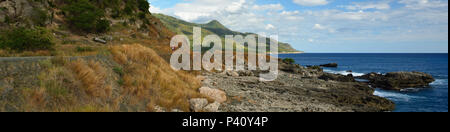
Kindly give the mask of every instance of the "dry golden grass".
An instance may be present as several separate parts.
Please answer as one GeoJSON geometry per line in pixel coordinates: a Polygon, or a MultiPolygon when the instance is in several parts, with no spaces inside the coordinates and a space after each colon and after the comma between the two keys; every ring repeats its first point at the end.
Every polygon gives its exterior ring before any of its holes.
{"type": "Polygon", "coordinates": [[[82,60],[78,60],[73,62],[69,65],[70,69],[72,69],[76,76],[76,79],[81,81],[83,85],[83,88],[86,93],[87,94],[94,97],[101,97],[103,98],[110,97],[112,93],[112,86],[106,84],[106,68],[102,67],[100,63],[92,61],[88,63],[82,60]]]}
{"type": "MultiPolygon", "coordinates": [[[[16,53],[6,50],[0,50],[0,57],[45,56],[94,56],[100,54],[107,55],[111,55],[120,66],[120,70],[123,70],[123,76],[113,72],[115,67],[92,61],[78,60],[69,62],[61,57],[55,57],[55,59],[45,62],[44,69],[36,75],[33,81],[38,81],[38,85],[31,87],[13,86],[12,92],[3,90],[11,88],[8,86],[0,86],[0,111],[53,111],[62,112],[66,111],[83,112],[103,112],[126,111],[155,111],[156,106],[164,107],[166,110],[177,109],[185,111],[189,111],[189,107],[188,98],[204,97],[197,91],[200,86],[200,82],[190,73],[182,71],[173,71],[168,63],[172,52],[169,46],[170,39],[174,34],[165,28],[155,28],[160,24],[152,24],[149,28],[148,36],[138,32],[137,27],[128,27],[118,28],[107,35],[111,36],[115,39],[107,43],[113,47],[111,47],[93,42],[90,36],[86,37],[68,33],[55,38],[55,51],[40,51],[16,53]],[[84,51],[77,50],[77,47],[88,47],[92,49],[84,51]],[[121,44],[140,43],[131,45],[123,45],[121,44]]],[[[158,22],[160,21],[152,16],[151,21],[158,22]]],[[[13,80],[22,78],[20,77],[13,77],[13,80]]],[[[58,27],[50,27],[53,29],[58,29],[58,27]]],[[[0,81],[6,80],[1,78],[0,81]]]]}
{"type": "MultiPolygon", "coordinates": [[[[161,107],[167,111],[174,109],[178,109],[184,111],[189,111],[189,104],[188,100],[192,98],[205,97],[197,91],[201,84],[199,80],[189,73],[182,71],[174,71],[169,64],[150,48],[138,44],[124,45],[110,47],[113,59],[119,64],[120,68],[104,66],[101,62],[81,60],[68,61],[62,57],[56,57],[52,59],[40,62],[44,69],[34,78],[40,84],[29,88],[25,87],[16,87],[4,94],[4,89],[14,85],[0,86],[0,93],[6,96],[0,96],[0,111],[36,111],[41,112],[50,111],[63,112],[67,111],[74,112],[103,112],[126,111],[155,111],[156,106],[161,107]]],[[[14,84],[14,80],[7,82],[14,84]]]]}
{"type": "Polygon", "coordinates": [[[202,95],[197,92],[201,84],[195,77],[185,72],[173,70],[169,64],[164,60],[153,50],[144,46],[137,44],[131,45],[123,45],[111,47],[111,51],[115,61],[122,65],[124,68],[125,74],[123,77],[124,82],[123,89],[123,94],[137,97],[139,100],[148,102],[147,109],[153,108],[152,103],[168,109],[179,109],[185,111],[189,111],[189,105],[188,101],[190,98],[203,97],[202,95]]]}
{"type": "MultiPolygon", "coordinates": [[[[35,78],[37,81],[38,85],[29,88],[15,87],[10,91],[4,94],[4,96],[0,96],[0,111],[22,111],[26,112],[31,111],[44,112],[48,111],[63,112],[100,112],[119,111],[113,101],[110,101],[112,92],[112,86],[105,83],[106,75],[106,70],[100,63],[91,61],[87,63],[83,61],[79,60],[71,62],[67,62],[64,58],[56,57],[57,58],[40,62],[44,69],[35,78]]],[[[8,83],[13,84],[15,80],[13,80],[8,83]]]]}

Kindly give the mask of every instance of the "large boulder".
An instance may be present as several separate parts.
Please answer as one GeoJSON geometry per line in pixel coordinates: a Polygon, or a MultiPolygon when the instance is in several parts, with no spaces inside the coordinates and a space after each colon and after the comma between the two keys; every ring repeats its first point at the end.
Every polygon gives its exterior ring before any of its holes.
{"type": "Polygon", "coordinates": [[[386,75],[375,73],[370,73],[360,77],[358,78],[368,80],[370,84],[374,87],[380,88],[388,90],[402,90],[408,88],[428,88],[430,83],[434,82],[435,80],[432,76],[432,75],[421,72],[390,72],[392,73],[387,73],[386,75]]]}
{"type": "Polygon", "coordinates": [[[318,78],[324,80],[328,81],[330,80],[342,82],[356,82],[356,81],[352,74],[350,74],[346,76],[337,74],[325,73],[323,75],[318,78]]]}
{"type": "Polygon", "coordinates": [[[217,102],[222,103],[226,101],[227,99],[226,93],[223,91],[218,89],[214,89],[207,87],[201,87],[199,90],[200,93],[207,96],[212,99],[213,99],[217,102]]]}
{"type": "Polygon", "coordinates": [[[300,66],[301,65],[291,63],[287,63],[283,61],[279,61],[279,70],[290,73],[295,73],[293,74],[301,73],[304,69],[304,67],[300,66]]]}
{"type": "Polygon", "coordinates": [[[226,74],[229,76],[235,77],[239,77],[239,73],[235,71],[226,71],[226,74]]]}
{"type": "MultiPolygon", "coordinates": [[[[17,22],[11,23],[17,26],[25,26],[32,25],[30,26],[37,25],[38,25],[38,23],[33,21],[33,18],[40,15],[36,13],[41,13],[36,10],[37,9],[43,9],[49,7],[48,3],[47,2],[43,2],[27,0],[0,0],[0,25],[8,20],[5,19],[10,19],[7,21],[11,22],[13,22],[9,20],[20,20],[20,22],[17,22]]],[[[47,25],[51,22],[48,19],[43,23],[47,25]]],[[[49,12],[45,12],[49,14],[51,13],[49,12]]]]}
{"type": "Polygon", "coordinates": [[[236,72],[240,75],[238,76],[254,76],[254,73],[252,71],[248,70],[244,70],[236,72]]]}
{"type": "Polygon", "coordinates": [[[103,39],[96,37],[92,39],[94,40],[93,41],[104,44],[107,44],[107,41],[103,39]]]}
{"type": "Polygon", "coordinates": [[[213,103],[212,103],[208,105],[203,108],[205,110],[203,111],[210,112],[219,112],[219,108],[221,104],[219,102],[215,102],[213,103]]]}
{"type": "Polygon", "coordinates": [[[322,67],[338,67],[338,64],[336,63],[328,63],[330,64],[325,64],[319,65],[322,67]]]}
{"type": "Polygon", "coordinates": [[[203,109],[207,104],[208,106],[208,100],[204,98],[193,98],[195,99],[190,99],[189,101],[190,105],[190,109],[195,112],[199,112],[203,111],[203,109]]]}

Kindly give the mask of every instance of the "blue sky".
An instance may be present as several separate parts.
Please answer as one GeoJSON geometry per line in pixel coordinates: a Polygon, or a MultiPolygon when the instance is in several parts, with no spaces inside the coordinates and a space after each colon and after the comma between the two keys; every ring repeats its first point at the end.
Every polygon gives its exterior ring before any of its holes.
{"type": "Polygon", "coordinates": [[[233,30],[243,32],[251,32],[269,35],[278,35],[278,39],[282,42],[290,43],[294,48],[308,52],[331,53],[442,53],[448,53],[448,0],[149,0],[151,7],[150,11],[154,13],[161,13],[173,16],[191,22],[202,23],[206,23],[212,20],[218,20],[226,26],[233,30]]]}

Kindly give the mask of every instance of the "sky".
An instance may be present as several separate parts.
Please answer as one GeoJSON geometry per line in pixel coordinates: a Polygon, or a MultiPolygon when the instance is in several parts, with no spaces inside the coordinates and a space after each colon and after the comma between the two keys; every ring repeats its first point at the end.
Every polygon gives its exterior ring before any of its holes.
{"type": "Polygon", "coordinates": [[[189,22],[202,23],[206,23],[212,20],[217,20],[232,30],[242,32],[250,32],[268,35],[278,35],[279,41],[289,43],[295,48],[299,50],[311,53],[448,53],[448,0],[149,0],[151,5],[150,12],[155,13],[161,13],[179,18],[189,22]]]}

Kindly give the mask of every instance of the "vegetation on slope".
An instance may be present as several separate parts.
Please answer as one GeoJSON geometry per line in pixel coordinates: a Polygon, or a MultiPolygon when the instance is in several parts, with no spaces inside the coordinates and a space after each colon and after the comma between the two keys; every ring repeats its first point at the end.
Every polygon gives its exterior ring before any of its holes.
{"type": "Polygon", "coordinates": [[[198,92],[201,83],[193,76],[183,71],[174,71],[167,62],[151,49],[138,44],[131,45],[122,45],[112,46],[109,50],[111,54],[107,57],[100,60],[79,59],[77,60],[70,60],[58,57],[40,62],[44,69],[38,74],[30,76],[31,80],[36,81],[39,85],[14,84],[23,77],[6,77],[6,84],[0,86],[0,111],[55,111],[60,112],[69,111],[92,112],[141,111],[155,111],[159,108],[168,111],[175,109],[186,111],[190,111],[188,100],[192,98],[205,97],[198,92]]]}
{"type": "Polygon", "coordinates": [[[190,111],[188,99],[204,96],[197,92],[201,84],[192,74],[182,71],[173,71],[167,61],[170,57],[171,51],[169,43],[173,33],[165,28],[162,23],[148,12],[149,5],[146,0],[41,0],[37,1],[25,0],[18,0],[14,1],[0,1],[0,28],[1,32],[0,41],[0,57],[25,56],[59,56],[49,60],[44,60],[35,65],[34,57],[24,63],[6,63],[7,67],[14,70],[0,70],[0,111],[86,111],[90,112],[103,111],[152,111],[177,109],[183,111],[190,111]],[[106,44],[95,42],[94,38],[108,40],[106,44]],[[22,41],[18,39],[9,39],[12,37],[21,38],[28,41],[22,41]],[[19,6],[18,13],[13,9],[19,6]],[[131,43],[139,43],[131,45],[125,45],[131,43]],[[3,7],[5,4],[12,7],[3,7]]]}
{"type": "MultiPolygon", "coordinates": [[[[154,14],[154,16],[160,19],[165,25],[168,29],[178,34],[182,34],[186,35],[190,38],[192,43],[193,33],[193,27],[201,27],[202,29],[202,37],[206,36],[207,35],[215,34],[221,37],[224,42],[225,38],[224,40],[225,35],[242,35],[244,36],[253,34],[255,33],[242,33],[233,31],[227,28],[218,21],[214,20],[206,24],[197,24],[188,22],[169,16],[162,14],[154,14]]],[[[285,43],[279,42],[279,52],[284,53],[295,52],[299,52],[299,51],[293,48],[289,44],[285,43]]],[[[267,45],[271,44],[270,43],[269,39],[267,39],[267,45]]]]}
{"type": "Polygon", "coordinates": [[[151,44],[168,44],[165,39],[172,34],[166,30],[158,20],[152,16],[148,9],[150,5],[146,0],[38,0],[18,0],[14,1],[0,1],[0,37],[0,56],[51,56],[55,55],[70,56],[76,56],[93,55],[104,50],[106,46],[93,41],[93,37],[107,40],[109,44],[122,44],[138,42],[145,39],[154,42],[151,44]],[[50,47],[34,49],[22,44],[15,44],[18,46],[23,45],[22,48],[11,49],[11,47],[6,46],[5,42],[15,41],[5,35],[16,36],[20,36],[25,40],[30,40],[34,39],[41,40],[47,39],[52,41],[42,41],[46,43],[52,43],[50,47]],[[29,35],[19,32],[10,32],[18,30],[9,30],[12,29],[26,29],[25,32],[40,32],[44,30],[51,35],[29,35]],[[78,47],[89,47],[94,50],[87,51],[78,50],[78,47]]]}
{"type": "Polygon", "coordinates": [[[25,51],[49,50],[52,50],[54,45],[53,41],[53,37],[50,33],[49,31],[44,28],[40,27],[36,27],[29,29],[22,27],[18,27],[16,28],[8,29],[1,31],[0,32],[0,49],[3,49],[16,51],[20,52],[25,51]]]}
{"type": "Polygon", "coordinates": [[[102,19],[104,16],[104,12],[96,7],[90,2],[87,0],[77,0],[79,1],[74,1],[70,3],[63,8],[63,10],[66,15],[67,22],[69,23],[71,28],[74,30],[78,30],[89,33],[94,32],[101,33],[106,32],[109,28],[109,23],[111,23],[107,20],[102,19]]]}

